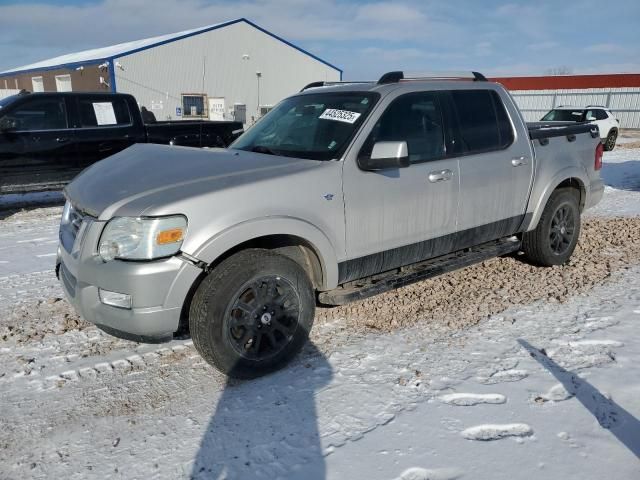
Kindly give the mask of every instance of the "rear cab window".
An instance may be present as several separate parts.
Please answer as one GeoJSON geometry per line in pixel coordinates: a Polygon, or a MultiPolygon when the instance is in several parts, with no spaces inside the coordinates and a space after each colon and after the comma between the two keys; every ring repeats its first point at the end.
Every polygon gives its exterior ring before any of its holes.
{"type": "Polygon", "coordinates": [[[78,99],[79,119],[81,128],[95,128],[104,127],[127,126],[132,124],[132,121],[128,106],[123,97],[80,96],[78,99]]]}

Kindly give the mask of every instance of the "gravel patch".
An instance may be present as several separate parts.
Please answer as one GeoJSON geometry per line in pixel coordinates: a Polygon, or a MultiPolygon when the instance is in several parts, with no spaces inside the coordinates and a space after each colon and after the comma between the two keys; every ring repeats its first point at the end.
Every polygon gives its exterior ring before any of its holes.
{"type": "Polygon", "coordinates": [[[526,305],[538,300],[563,302],[571,296],[584,292],[599,284],[617,271],[640,263],[640,218],[622,218],[594,219],[583,220],[580,242],[568,265],[545,268],[531,265],[514,256],[498,258],[358,302],[338,307],[318,309],[315,320],[319,323],[343,319],[346,328],[354,332],[368,330],[389,331],[414,325],[418,323],[436,323],[458,329],[474,325],[489,316],[497,314],[514,305],[526,305]]]}
{"type": "Polygon", "coordinates": [[[620,143],[616,144],[617,149],[618,148],[627,149],[635,149],[640,148],[640,141],[632,141],[630,142],[624,143],[620,143]]]}
{"type": "Polygon", "coordinates": [[[81,331],[93,326],[91,324],[80,318],[62,297],[52,297],[46,300],[39,300],[13,305],[8,314],[3,312],[3,320],[0,324],[0,344],[12,341],[16,344],[43,340],[46,335],[62,335],[71,331],[81,331]]]}

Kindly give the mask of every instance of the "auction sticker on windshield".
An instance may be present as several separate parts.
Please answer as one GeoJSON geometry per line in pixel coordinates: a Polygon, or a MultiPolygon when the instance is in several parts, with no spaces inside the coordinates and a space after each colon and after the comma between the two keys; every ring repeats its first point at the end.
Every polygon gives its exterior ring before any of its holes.
{"type": "Polygon", "coordinates": [[[325,119],[343,122],[347,123],[352,124],[358,119],[361,114],[360,113],[342,110],[336,109],[327,109],[318,117],[321,119],[325,119]]]}

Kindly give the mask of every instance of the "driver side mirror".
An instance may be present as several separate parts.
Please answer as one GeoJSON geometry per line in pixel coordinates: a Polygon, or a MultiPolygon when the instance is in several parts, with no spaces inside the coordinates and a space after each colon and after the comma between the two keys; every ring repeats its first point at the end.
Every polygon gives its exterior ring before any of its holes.
{"type": "Polygon", "coordinates": [[[405,168],[410,166],[407,141],[382,141],[375,143],[369,157],[362,157],[358,159],[358,164],[360,168],[366,171],[375,171],[396,168],[405,168]]]}
{"type": "Polygon", "coordinates": [[[3,116],[5,117],[0,118],[0,131],[6,132],[7,131],[15,130],[17,127],[17,122],[15,118],[7,116],[3,116]]]}

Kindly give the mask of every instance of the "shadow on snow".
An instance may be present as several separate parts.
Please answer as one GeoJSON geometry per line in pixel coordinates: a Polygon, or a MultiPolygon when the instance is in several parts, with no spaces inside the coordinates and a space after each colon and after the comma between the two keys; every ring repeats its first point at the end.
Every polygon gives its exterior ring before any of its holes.
{"type": "Polygon", "coordinates": [[[320,480],[325,478],[325,464],[320,438],[315,401],[316,393],[329,383],[332,377],[332,371],[326,359],[310,342],[290,367],[265,377],[251,381],[228,380],[224,390],[202,439],[191,473],[191,479],[224,479],[293,477],[308,480],[320,480]]]}
{"type": "Polygon", "coordinates": [[[632,160],[618,163],[603,163],[603,167],[601,173],[605,185],[621,190],[634,191],[640,191],[640,160],[632,160]]]}
{"type": "Polygon", "coordinates": [[[640,421],[619,405],[612,400],[607,398],[592,385],[572,372],[566,370],[556,363],[542,350],[538,350],[525,340],[518,338],[518,343],[537,361],[560,382],[568,393],[574,396],[596,419],[601,426],[609,431],[627,448],[637,457],[640,458],[640,421]]]}

